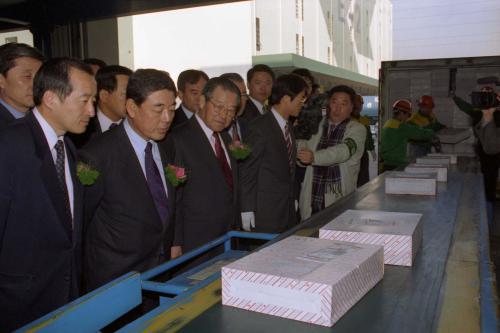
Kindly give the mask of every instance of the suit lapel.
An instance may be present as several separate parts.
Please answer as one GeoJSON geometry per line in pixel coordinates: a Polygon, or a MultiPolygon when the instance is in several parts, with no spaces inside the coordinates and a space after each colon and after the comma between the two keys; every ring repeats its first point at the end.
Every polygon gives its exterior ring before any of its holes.
{"type": "Polygon", "coordinates": [[[148,186],[146,178],[131,142],[126,132],[122,122],[115,132],[117,140],[117,149],[119,149],[120,157],[123,163],[127,163],[126,172],[127,185],[137,189],[138,194],[137,196],[138,200],[142,200],[144,204],[149,205],[149,209],[152,215],[143,218],[149,223],[152,223],[163,226],[162,224],[152,196],[148,186]],[[151,217],[155,217],[156,221],[151,221],[151,217]]]}
{"type": "Polygon", "coordinates": [[[77,156],[76,151],[70,139],[65,137],[65,143],[68,159],[69,167],[73,184],[74,207],[73,212],[73,231],[74,235],[78,235],[82,226],[81,222],[81,218],[83,215],[83,186],[80,182],[77,173],[77,156]]]}
{"type": "MultiPolygon", "coordinates": [[[[288,154],[287,145],[285,140],[283,131],[280,126],[277,120],[272,112],[269,112],[264,115],[269,118],[270,127],[272,128],[270,132],[273,137],[274,141],[280,145],[280,150],[284,158],[288,161],[288,154]]],[[[295,144],[295,139],[292,133],[291,126],[289,123],[290,130],[290,134],[292,142],[292,148],[295,144]]],[[[293,161],[296,157],[296,153],[294,148],[293,150],[292,157],[293,161]]],[[[291,175],[294,172],[288,168],[291,175]]]]}
{"type": "Polygon", "coordinates": [[[69,239],[71,239],[72,230],[71,226],[72,222],[65,206],[64,193],[60,188],[53,158],[45,136],[41,127],[33,114],[31,113],[26,116],[26,121],[32,132],[33,136],[36,154],[41,162],[40,171],[40,175],[55,210],[59,218],[60,223],[67,234],[69,239]]]}
{"type": "MultiPolygon", "coordinates": [[[[171,183],[169,181],[165,175],[165,181],[167,189],[168,211],[169,211],[167,223],[168,224],[171,222],[170,219],[171,216],[175,216],[172,214],[175,210],[175,189],[171,183]]],[[[170,162],[167,156],[167,152],[163,149],[159,149],[163,167],[165,168],[170,162]]],[[[162,172],[162,170],[159,171],[162,172]]]]}
{"type": "Polygon", "coordinates": [[[0,102],[0,119],[2,119],[8,123],[14,121],[15,119],[15,118],[0,102]]]}
{"type": "MultiPolygon", "coordinates": [[[[215,173],[213,174],[218,174],[221,180],[226,184],[226,180],[224,175],[211,144],[208,139],[194,115],[189,121],[189,123],[192,129],[193,136],[196,135],[195,142],[192,144],[197,144],[202,143],[203,147],[200,149],[205,157],[205,159],[212,168],[215,173]]],[[[232,170],[233,169],[232,165],[234,164],[230,160],[232,170]]],[[[233,181],[234,184],[234,178],[233,181]]]]}
{"type": "Polygon", "coordinates": [[[237,183],[238,177],[237,166],[238,164],[236,159],[234,159],[229,150],[229,146],[232,141],[232,140],[228,133],[224,132],[225,133],[221,133],[222,138],[229,156],[229,161],[232,173],[233,181],[233,193],[237,193],[237,183]]]}

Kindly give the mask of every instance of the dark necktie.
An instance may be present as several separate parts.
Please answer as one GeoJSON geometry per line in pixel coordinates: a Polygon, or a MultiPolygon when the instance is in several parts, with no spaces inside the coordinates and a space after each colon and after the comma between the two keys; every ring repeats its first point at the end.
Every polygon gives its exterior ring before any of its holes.
{"type": "Polygon", "coordinates": [[[234,122],[233,120],[232,127],[232,137],[233,141],[241,141],[238,133],[236,119],[234,122]]]}
{"type": "Polygon", "coordinates": [[[114,123],[111,123],[108,129],[109,130],[110,130],[116,127],[117,125],[118,127],[118,124],[113,122],[114,123]]]}
{"type": "Polygon", "coordinates": [[[57,152],[56,161],[56,172],[60,187],[63,193],[65,208],[68,215],[72,222],[72,217],[68,191],[66,183],[65,174],[65,154],[64,143],[62,140],[58,140],[55,146],[56,154],[57,152]]]}
{"type": "Polygon", "coordinates": [[[231,191],[233,190],[233,181],[232,172],[230,168],[222,146],[221,141],[218,134],[214,132],[213,136],[215,140],[215,146],[216,156],[222,170],[228,186],[231,191]]]}
{"type": "Polygon", "coordinates": [[[165,223],[168,215],[167,197],[160,173],[153,158],[152,149],[152,143],[148,142],[146,146],[145,153],[145,166],[147,182],[149,188],[155,205],[160,217],[162,223],[165,223]]]}
{"type": "Polygon", "coordinates": [[[293,160],[293,148],[291,136],[290,134],[289,123],[287,122],[285,126],[285,138],[287,149],[290,170],[292,170],[294,161],[293,160]]]}

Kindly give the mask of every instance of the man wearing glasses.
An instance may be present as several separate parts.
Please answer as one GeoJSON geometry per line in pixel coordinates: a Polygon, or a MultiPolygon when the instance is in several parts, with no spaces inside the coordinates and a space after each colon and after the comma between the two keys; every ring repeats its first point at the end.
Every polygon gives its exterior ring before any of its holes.
{"type": "MultiPolygon", "coordinates": [[[[177,188],[176,227],[174,245],[181,246],[183,254],[224,234],[236,225],[239,215],[237,203],[237,163],[230,153],[229,146],[231,139],[225,130],[227,119],[232,119],[238,110],[240,101],[240,92],[237,86],[227,79],[217,77],[209,80],[203,90],[200,100],[200,110],[182,126],[175,128],[165,143],[167,151],[175,152],[174,160],[176,165],[186,168],[188,180],[177,188]]],[[[209,258],[214,253],[210,253],[196,261],[199,263],[209,258]]]]}

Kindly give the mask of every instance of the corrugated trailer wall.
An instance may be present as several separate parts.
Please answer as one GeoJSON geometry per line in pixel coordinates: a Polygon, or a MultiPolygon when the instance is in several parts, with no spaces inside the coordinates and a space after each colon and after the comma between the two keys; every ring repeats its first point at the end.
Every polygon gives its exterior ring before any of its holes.
{"type": "MultiPolygon", "coordinates": [[[[418,110],[417,102],[420,96],[426,94],[434,97],[435,105],[434,113],[440,122],[451,128],[471,128],[471,121],[469,117],[458,109],[452,99],[452,92],[470,103],[470,92],[481,89],[476,79],[488,76],[500,76],[500,56],[493,57],[456,58],[438,59],[408,60],[382,62],[379,83],[379,132],[385,121],[392,117],[392,105],[395,100],[403,98],[410,99],[413,106],[413,113],[418,110]]],[[[475,142],[475,138],[472,134],[469,138],[453,146],[443,146],[443,150],[460,154],[472,154],[475,142]]]]}

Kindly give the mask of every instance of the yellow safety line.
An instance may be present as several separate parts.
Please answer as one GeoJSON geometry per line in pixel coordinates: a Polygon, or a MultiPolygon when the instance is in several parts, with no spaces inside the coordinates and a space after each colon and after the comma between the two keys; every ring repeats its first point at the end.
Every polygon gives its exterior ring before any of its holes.
{"type": "Polygon", "coordinates": [[[221,281],[218,279],[197,291],[189,299],[166,310],[162,313],[149,320],[147,328],[141,331],[142,333],[167,332],[176,332],[192,320],[197,317],[209,308],[221,300],[221,281]]]}
{"type": "Polygon", "coordinates": [[[440,333],[469,333],[480,332],[480,305],[479,301],[480,289],[479,264],[478,260],[479,256],[479,232],[477,224],[471,220],[466,218],[461,218],[455,227],[454,234],[454,240],[450,252],[446,267],[444,285],[445,291],[439,319],[437,332],[440,333]]]}

